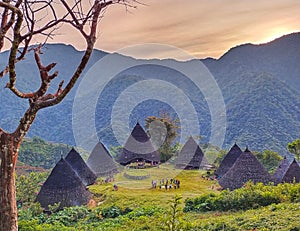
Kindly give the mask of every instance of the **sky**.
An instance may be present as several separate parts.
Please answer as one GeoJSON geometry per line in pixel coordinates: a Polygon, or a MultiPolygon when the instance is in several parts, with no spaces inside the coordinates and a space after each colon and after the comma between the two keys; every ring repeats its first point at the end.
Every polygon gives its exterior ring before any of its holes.
{"type": "MultiPolygon", "coordinates": [[[[231,48],[241,44],[248,43],[258,44],[267,42],[286,34],[294,32],[300,31],[300,0],[179,0],[140,0],[145,5],[137,5],[136,9],[125,10],[124,6],[111,6],[106,10],[105,14],[100,23],[98,38],[95,48],[110,52],[114,52],[129,46],[133,46],[137,44],[154,43],[172,46],[181,49],[190,55],[199,58],[204,58],[209,57],[218,58],[231,48]]],[[[67,43],[75,37],[69,35],[67,29],[54,39],[67,43]]],[[[84,42],[77,39],[74,43],[77,49],[83,49],[84,42]]],[[[149,56],[157,56],[163,52],[158,51],[148,52],[149,56]]],[[[163,56],[172,56],[172,54],[161,54],[163,56]]]]}

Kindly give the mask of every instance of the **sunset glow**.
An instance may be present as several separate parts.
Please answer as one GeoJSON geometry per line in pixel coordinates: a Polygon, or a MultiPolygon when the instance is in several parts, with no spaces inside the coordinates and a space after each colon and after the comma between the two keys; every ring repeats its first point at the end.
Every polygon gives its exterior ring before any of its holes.
{"type": "MultiPolygon", "coordinates": [[[[211,1],[205,0],[166,0],[162,1],[152,0],[143,0],[144,5],[138,5],[137,9],[130,9],[130,12],[126,11],[123,6],[114,6],[109,8],[101,22],[101,29],[97,43],[96,48],[110,52],[114,52],[127,46],[133,46],[137,44],[150,43],[155,43],[164,44],[177,47],[184,50],[191,55],[200,58],[211,57],[218,58],[232,47],[246,43],[251,43],[258,44],[268,42],[283,35],[298,31],[300,31],[300,1],[288,0],[279,0],[271,1],[267,0],[255,1],[225,0],[227,1],[215,0],[211,1]]],[[[64,30],[59,37],[57,35],[57,41],[69,42],[73,39],[68,34],[68,30],[64,30]]],[[[82,49],[84,45],[83,41],[75,41],[77,49],[82,49]]]]}

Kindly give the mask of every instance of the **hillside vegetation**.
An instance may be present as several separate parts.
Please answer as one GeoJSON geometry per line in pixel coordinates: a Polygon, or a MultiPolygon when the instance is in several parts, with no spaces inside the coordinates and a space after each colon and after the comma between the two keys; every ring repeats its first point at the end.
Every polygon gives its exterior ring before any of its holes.
{"type": "MultiPolygon", "coordinates": [[[[249,145],[249,149],[261,151],[267,149],[276,151],[283,155],[287,153],[286,144],[298,138],[300,130],[300,113],[299,68],[300,52],[299,47],[300,33],[294,33],[280,38],[266,44],[257,45],[249,44],[241,45],[231,49],[218,60],[212,59],[202,60],[211,72],[222,92],[226,106],[227,129],[223,148],[228,149],[235,141],[242,146],[249,145]]],[[[193,135],[201,135],[203,143],[207,143],[210,137],[211,123],[210,112],[204,96],[187,77],[176,71],[162,66],[166,63],[179,64],[173,60],[161,60],[162,65],[141,65],[121,72],[110,81],[103,90],[96,107],[95,116],[95,125],[98,132],[98,136],[107,147],[120,146],[113,134],[111,124],[111,114],[113,106],[120,93],[138,81],[150,79],[157,79],[170,82],[181,90],[191,101],[197,112],[201,129],[201,134],[194,134],[196,131],[188,131],[193,135]]],[[[75,145],[72,127],[72,108],[77,86],[62,104],[55,107],[55,110],[43,109],[38,116],[29,133],[29,137],[38,136],[49,141],[60,142],[75,145]]],[[[59,75],[55,80],[54,85],[67,76],[78,60],[81,53],[72,47],[61,44],[48,45],[42,58],[45,63],[56,62],[59,75]]],[[[28,102],[17,98],[10,94],[4,87],[5,81],[1,81],[0,93],[3,98],[0,110],[0,124],[6,130],[11,131],[19,121],[21,114],[28,102]]],[[[176,111],[168,104],[155,100],[146,100],[135,107],[131,114],[129,123],[132,127],[137,120],[142,121],[149,116],[158,116],[161,111],[167,112],[176,118],[176,111]]],[[[21,74],[19,83],[24,82],[20,89],[36,89],[34,76],[35,68],[32,55],[28,55],[26,60],[18,65],[21,74]]],[[[104,52],[95,50],[89,67],[104,56],[104,52]]],[[[79,126],[85,138],[91,135],[86,133],[85,124],[83,120],[79,126]]],[[[90,107],[90,99],[83,99],[82,104],[90,107]]],[[[184,101],[182,105],[184,115],[190,115],[185,106],[184,101]]],[[[8,54],[5,52],[0,54],[0,60],[4,60],[8,54]]],[[[184,62],[187,67],[195,61],[184,62]]],[[[165,92],[156,93],[163,96],[165,92]]]]}
{"type": "Polygon", "coordinates": [[[151,169],[151,178],[141,182],[124,178],[123,173],[116,175],[114,182],[106,183],[99,178],[96,185],[90,186],[90,190],[94,193],[94,202],[87,206],[73,207],[58,211],[53,206],[51,215],[43,214],[38,204],[30,204],[21,208],[19,212],[20,223],[19,230],[52,230],[65,230],[98,231],[122,230],[126,231],[139,230],[202,230],[213,231],[230,230],[234,231],[257,230],[272,231],[270,230],[293,231],[300,230],[299,218],[300,214],[300,184],[288,184],[276,186],[255,186],[251,184],[242,189],[231,192],[227,191],[219,192],[217,183],[201,177],[207,172],[194,170],[177,172],[175,178],[182,182],[180,189],[151,189],[151,180],[160,177],[172,176],[173,170],[171,166],[165,166],[161,168],[151,169]],[[209,207],[211,203],[219,203],[219,205],[235,205],[243,201],[242,206],[233,207],[225,211],[220,207],[212,210],[202,210],[209,207]],[[200,198],[211,199],[200,203],[196,210],[191,211],[191,202],[201,202],[200,198]],[[117,191],[113,190],[113,183],[119,186],[117,191]],[[222,198],[223,202],[216,200],[222,198]]]}
{"type": "MultiPolygon", "coordinates": [[[[54,167],[61,157],[62,156],[66,156],[70,150],[71,150],[72,146],[60,143],[56,143],[48,142],[38,137],[34,137],[31,139],[24,139],[21,145],[19,153],[18,160],[19,161],[18,165],[25,165],[33,167],[38,167],[46,169],[50,169],[54,167]]],[[[85,150],[79,149],[82,156],[85,160],[87,158],[88,154],[85,150]]]]}

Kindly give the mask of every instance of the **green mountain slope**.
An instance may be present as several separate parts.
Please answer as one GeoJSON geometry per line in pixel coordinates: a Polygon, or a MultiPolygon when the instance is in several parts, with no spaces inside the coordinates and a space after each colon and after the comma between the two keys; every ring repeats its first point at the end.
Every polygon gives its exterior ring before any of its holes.
{"type": "MultiPolygon", "coordinates": [[[[300,66],[298,62],[300,58],[300,33],[294,33],[265,44],[258,45],[246,44],[231,49],[218,60],[212,59],[202,60],[214,76],[222,92],[226,106],[227,129],[223,148],[228,148],[235,142],[244,147],[248,144],[250,149],[255,150],[271,149],[279,152],[283,155],[286,154],[286,144],[300,136],[300,90],[299,86],[300,80],[300,66]]],[[[145,65],[132,68],[119,73],[104,89],[97,105],[95,114],[96,118],[95,125],[98,132],[98,136],[107,147],[120,145],[113,134],[111,126],[111,114],[113,106],[119,95],[128,87],[142,80],[154,78],[171,82],[175,86],[181,89],[190,100],[196,109],[201,129],[201,135],[204,143],[209,141],[211,125],[210,113],[204,97],[199,90],[179,72],[161,66],[145,65]]],[[[29,137],[38,136],[46,140],[75,145],[74,135],[72,129],[72,112],[73,100],[78,83],[75,88],[63,103],[52,108],[45,109],[40,112],[28,135],[29,137]]],[[[58,83],[61,79],[67,79],[80,57],[81,53],[72,47],[61,44],[48,45],[42,58],[44,63],[55,62],[59,63],[56,68],[60,74],[53,84],[52,90],[55,91],[58,83]]],[[[9,131],[13,131],[28,103],[27,101],[16,99],[5,87],[7,76],[0,81],[0,126],[9,131]]],[[[146,116],[153,115],[159,115],[160,111],[169,112],[174,118],[177,114],[175,109],[165,103],[153,100],[148,100],[135,107],[131,114],[129,123],[132,127],[138,119],[142,124],[146,116]]],[[[25,61],[18,64],[19,74],[18,86],[24,89],[35,89],[37,82],[36,68],[31,54],[25,61]]],[[[89,65],[90,66],[106,54],[96,50],[89,65]]],[[[0,53],[0,65],[3,66],[7,53],[0,53]]],[[[183,102],[182,106],[185,115],[190,115],[183,102]]],[[[83,104],[89,107],[89,99],[83,99],[83,104]]],[[[85,132],[85,125],[83,121],[80,128],[85,132]]],[[[193,133],[196,131],[190,131],[192,135],[200,135],[193,133]]],[[[168,62],[176,63],[176,61],[168,60],[168,62]]],[[[190,120],[186,116],[185,120],[190,120]]]]}

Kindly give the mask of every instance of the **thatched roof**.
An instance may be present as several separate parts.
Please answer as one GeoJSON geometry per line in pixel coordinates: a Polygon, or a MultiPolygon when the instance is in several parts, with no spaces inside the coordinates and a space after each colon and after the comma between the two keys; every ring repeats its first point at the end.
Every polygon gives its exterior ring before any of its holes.
{"type": "Polygon", "coordinates": [[[88,166],[92,169],[97,176],[110,176],[114,174],[118,173],[118,168],[112,157],[104,145],[100,142],[96,144],[96,145],[92,151],[87,161],[88,166]]]}
{"type": "Polygon", "coordinates": [[[233,165],[240,155],[241,155],[242,151],[239,146],[235,143],[231,148],[227,154],[226,154],[219,167],[216,171],[215,174],[220,177],[222,177],[233,165]]]}
{"type": "Polygon", "coordinates": [[[134,128],[125,144],[125,145],[118,160],[119,164],[125,165],[138,161],[154,162],[156,163],[160,162],[160,158],[159,154],[155,149],[148,136],[144,130],[139,123],[137,123],[134,128]]]}
{"type": "Polygon", "coordinates": [[[78,152],[73,148],[72,148],[68,154],[65,159],[71,166],[75,171],[81,179],[84,184],[85,185],[89,185],[94,184],[97,178],[97,177],[87,165],[78,152]]]}
{"type": "Polygon", "coordinates": [[[252,153],[247,149],[239,156],[239,157],[235,162],[233,165],[226,173],[223,177],[219,179],[219,183],[223,188],[227,188],[231,190],[242,187],[246,182],[251,181],[254,183],[261,182],[266,184],[267,183],[271,181],[271,177],[269,174],[262,165],[252,153]]]}
{"type": "Polygon", "coordinates": [[[43,208],[48,209],[48,205],[52,205],[56,203],[60,203],[60,208],[74,206],[79,206],[88,203],[92,195],[84,185],[79,177],[70,165],[62,158],[56,165],[47,179],[42,186],[37,196],[36,200],[40,203],[43,208]]]}
{"type": "Polygon", "coordinates": [[[209,163],[205,155],[206,154],[204,154],[200,164],[200,169],[209,169],[215,167],[213,165],[209,163]]]}
{"type": "Polygon", "coordinates": [[[276,184],[281,183],[285,183],[283,182],[290,183],[295,182],[299,183],[300,181],[300,169],[299,165],[295,159],[292,160],[294,161],[290,161],[285,157],[280,164],[275,172],[273,176],[273,179],[276,184]]]}
{"type": "Polygon", "coordinates": [[[189,137],[189,138],[182,148],[178,155],[178,156],[175,163],[175,168],[186,169],[199,169],[202,161],[204,159],[204,155],[200,147],[199,146],[192,137],[189,137]]]}

